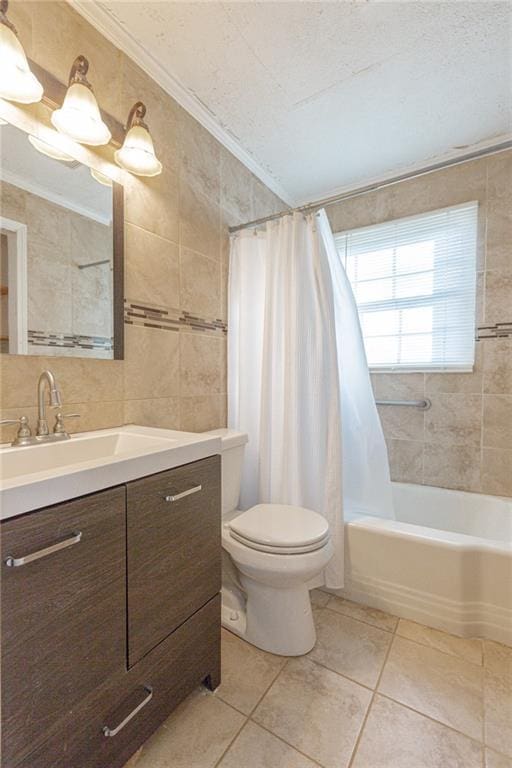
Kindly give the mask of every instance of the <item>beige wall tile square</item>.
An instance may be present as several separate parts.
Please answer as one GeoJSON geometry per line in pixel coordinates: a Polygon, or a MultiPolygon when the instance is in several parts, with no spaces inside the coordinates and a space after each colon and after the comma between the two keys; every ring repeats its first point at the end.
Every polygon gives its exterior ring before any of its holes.
{"type": "Polygon", "coordinates": [[[181,413],[180,426],[180,430],[195,432],[201,432],[226,426],[226,394],[218,395],[207,395],[187,397],[181,397],[180,402],[181,413]]]}
{"type": "Polygon", "coordinates": [[[151,329],[130,324],[126,327],[125,342],[125,353],[126,357],[124,366],[125,382],[125,399],[152,399],[162,397],[170,397],[179,395],[180,347],[179,332],[165,330],[151,329]]]}
{"type": "Polygon", "coordinates": [[[186,248],[182,248],[180,259],[181,291],[181,309],[203,318],[214,319],[220,319],[221,312],[220,305],[221,273],[221,264],[217,261],[197,253],[186,248]]]}
{"type": "Polygon", "coordinates": [[[424,484],[456,489],[480,491],[480,447],[457,445],[448,445],[430,442],[424,445],[424,484]]]}
{"type": "Polygon", "coordinates": [[[213,201],[190,186],[187,180],[180,179],[180,242],[182,246],[203,254],[213,259],[220,260],[220,211],[218,202],[213,201]]]}
{"type": "Polygon", "coordinates": [[[156,177],[148,178],[137,177],[130,174],[125,174],[125,221],[143,228],[167,240],[177,243],[179,242],[179,211],[178,196],[179,184],[175,169],[165,164],[162,174],[156,177]]]}
{"type": "Polygon", "coordinates": [[[180,332],[181,363],[181,396],[220,394],[222,386],[222,357],[224,346],[224,340],[205,334],[180,332]]]}
{"type": "Polygon", "coordinates": [[[408,639],[460,658],[477,665],[482,665],[482,641],[478,639],[458,637],[436,629],[404,619],[400,619],[397,630],[397,634],[408,639]]]}
{"type": "Polygon", "coordinates": [[[290,660],[256,710],[253,719],[297,749],[326,768],[347,768],[371,698],[370,691],[307,659],[303,658],[290,660]]]}
{"type": "Polygon", "coordinates": [[[220,199],[220,168],[221,146],[217,140],[196,120],[186,112],[182,110],[180,122],[180,176],[181,182],[191,186],[196,192],[207,197],[218,205],[220,199]]]}
{"type": "Polygon", "coordinates": [[[180,430],[180,397],[172,397],[170,398],[163,398],[132,400],[126,400],[124,403],[124,419],[125,423],[165,429],[180,430]]]}
{"type": "Polygon", "coordinates": [[[511,322],[512,302],[511,303],[512,289],[512,267],[505,270],[489,270],[486,272],[485,285],[485,324],[490,325],[497,323],[511,322]]]}
{"type": "Polygon", "coordinates": [[[448,728],[381,696],[377,696],[372,705],[366,725],[351,768],[479,768],[482,764],[482,747],[470,739],[448,728]]]}
{"type": "Polygon", "coordinates": [[[315,646],[307,656],[313,660],[363,685],[374,688],[382,668],[392,638],[391,634],[368,624],[363,623],[328,609],[319,609],[314,616],[317,633],[317,640],[315,646]]]}
{"type": "Polygon", "coordinates": [[[479,741],[482,739],[482,668],[434,649],[395,636],[379,685],[380,692],[479,741]]]}
{"type": "Polygon", "coordinates": [[[376,399],[423,399],[425,391],[424,382],[425,376],[423,373],[372,373],[371,378],[374,394],[376,399]]]}
{"type": "Polygon", "coordinates": [[[270,192],[260,179],[251,174],[252,217],[255,220],[263,217],[281,212],[288,209],[288,206],[278,197],[274,193],[270,192]]]}
{"type": "Polygon", "coordinates": [[[383,431],[387,440],[394,439],[423,441],[424,435],[424,412],[415,408],[405,408],[390,406],[378,406],[378,411],[383,431]]]}
{"type": "Polygon", "coordinates": [[[483,493],[506,496],[512,496],[512,449],[503,449],[483,448],[482,452],[481,489],[483,493]]]}
{"type": "Polygon", "coordinates": [[[179,246],[133,224],[126,224],[125,231],[125,295],[128,299],[147,304],[173,308],[180,308],[179,246]]]}
{"type": "Polygon", "coordinates": [[[213,768],[245,722],[245,717],[213,695],[203,690],[197,690],[186,699],[144,745],[132,762],[132,768],[213,768]]]}
{"type": "Polygon", "coordinates": [[[249,644],[226,630],[222,630],[222,657],[221,686],[217,689],[216,694],[221,699],[246,715],[250,715],[253,710],[286,663],[286,658],[267,653],[249,644]]]}
{"type": "Polygon", "coordinates": [[[390,439],[386,440],[390,466],[390,471],[392,480],[402,482],[423,483],[423,463],[424,443],[420,441],[390,439]]]}
{"type": "Polygon", "coordinates": [[[285,743],[256,724],[249,721],[243,729],[220,763],[218,768],[313,768],[317,765],[285,743]]]}
{"type": "Polygon", "coordinates": [[[333,232],[336,233],[369,225],[374,224],[381,220],[378,202],[379,197],[378,193],[371,193],[348,199],[326,207],[326,210],[333,232]]]}
{"type": "Polygon", "coordinates": [[[479,445],[481,438],[481,415],[482,401],[480,395],[457,394],[439,394],[432,398],[432,406],[425,414],[425,438],[426,442],[448,445],[479,445]]]}
{"type": "Polygon", "coordinates": [[[221,191],[220,202],[223,218],[227,226],[236,226],[253,220],[252,209],[252,198],[246,191],[251,189],[252,179],[252,174],[243,164],[228,151],[222,147],[220,165],[221,191]]]}
{"type": "Polygon", "coordinates": [[[380,629],[393,632],[397,625],[398,621],[397,617],[375,608],[361,604],[336,596],[332,596],[329,600],[327,607],[331,610],[358,620],[372,625],[380,629]]]}
{"type": "Polygon", "coordinates": [[[481,394],[482,388],[483,349],[481,344],[475,344],[475,363],[473,372],[459,373],[440,372],[438,373],[427,373],[425,376],[425,393],[428,397],[440,393],[446,394],[455,393],[481,394]]]}
{"type": "Polygon", "coordinates": [[[483,401],[483,446],[485,447],[509,449],[512,445],[512,395],[485,395],[483,401]]]}
{"type": "Polygon", "coordinates": [[[486,748],[485,755],[485,768],[512,768],[512,758],[508,758],[493,751],[486,748]]]}
{"type": "Polygon", "coordinates": [[[489,339],[481,342],[483,350],[483,392],[486,394],[507,394],[512,395],[512,338],[506,338],[504,339],[489,339]]]}

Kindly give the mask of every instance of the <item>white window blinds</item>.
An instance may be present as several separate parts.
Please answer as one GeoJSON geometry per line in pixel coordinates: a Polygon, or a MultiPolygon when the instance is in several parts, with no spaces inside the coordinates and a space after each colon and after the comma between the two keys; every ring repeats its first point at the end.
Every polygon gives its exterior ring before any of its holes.
{"type": "Polygon", "coordinates": [[[476,247],[478,202],[471,202],[461,205],[337,234],[335,240],[356,298],[369,366],[373,368],[471,370],[474,361],[476,261],[476,247]]]}

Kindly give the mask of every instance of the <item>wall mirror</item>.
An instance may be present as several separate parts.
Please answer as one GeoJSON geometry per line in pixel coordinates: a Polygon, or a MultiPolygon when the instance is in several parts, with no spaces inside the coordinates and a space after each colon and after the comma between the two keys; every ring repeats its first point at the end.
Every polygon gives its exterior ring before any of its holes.
{"type": "Polygon", "coordinates": [[[0,224],[1,256],[0,273],[1,309],[0,324],[1,352],[9,354],[56,355],[110,359],[123,357],[123,187],[68,155],[58,158],[48,156],[49,145],[33,146],[38,141],[13,125],[3,124],[0,128],[0,224]]]}

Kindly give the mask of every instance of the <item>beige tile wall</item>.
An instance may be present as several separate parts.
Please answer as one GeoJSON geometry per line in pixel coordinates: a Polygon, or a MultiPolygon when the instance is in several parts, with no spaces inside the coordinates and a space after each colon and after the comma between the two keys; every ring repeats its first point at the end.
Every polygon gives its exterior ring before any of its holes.
{"type": "MultiPolygon", "coordinates": [[[[501,495],[512,496],[512,338],[487,338],[476,343],[476,364],[473,373],[379,373],[372,376],[376,399],[432,399],[432,408],[424,413],[417,410],[384,406],[379,409],[389,451],[392,475],[395,480],[501,495]]],[[[329,207],[328,214],[335,232],[474,200],[479,200],[478,275],[478,326],[512,322],[512,150],[392,185],[382,189],[329,207]]]]}
{"type": "MultiPolygon", "coordinates": [[[[283,210],[286,206],[153,81],[65,3],[51,2],[12,2],[8,11],[29,56],[65,83],[74,57],[81,52],[90,59],[90,78],[100,104],[123,124],[133,103],[141,98],[148,107],[147,119],[165,172],[155,179],[143,180],[128,175],[125,190],[126,238],[126,295],[129,300],[182,310],[204,318],[226,320],[228,226],[283,210]]],[[[59,378],[67,410],[81,412],[81,420],[69,424],[77,430],[115,426],[128,422],[198,431],[226,424],[226,337],[198,332],[162,330],[126,325],[126,357],[124,361],[104,361],[60,358],[1,356],[1,418],[25,413],[35,420],[36,383],[39,372],[49,365],[59,378]]],[[[12,439],[13,427],[3,429],[1,440],[12,439]]]]}

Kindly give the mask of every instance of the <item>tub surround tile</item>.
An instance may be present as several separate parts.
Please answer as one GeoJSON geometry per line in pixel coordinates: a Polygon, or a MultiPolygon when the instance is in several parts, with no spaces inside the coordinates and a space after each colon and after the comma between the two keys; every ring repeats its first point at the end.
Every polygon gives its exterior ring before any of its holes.
{"type": "Polygon", "coordinates": [[[424,443],[419,441],[392,439],[387,439],[386,441],[390,466],[391,479],[395,481],[402,482],[423,483],[424,452],[424,443]]]}
{"type": "Polygon", "coordinates": [[[221,685],[214,694],[244,714],[250,715],[264,694],[280,672],[286,662],[286,658],[267,653],[247,643],[223,628],[222,633],[222,658],[221,685]]]}
{"type": "Polygon", "coordinates": [[[326,606],[331,610],[369,624],[386,631],[394,632],[399,621],[397,617],[375,608],[354,602],[341,597],[331,596],[326,606]]]}
{"type": "Polygon", "coordinates": [[[512,305],[511,301],[512,289],[512,269],[510,263],[506,269],[494,269],[486,271],[485,292],[485,324],[490,325],[496,323],[508,323],[512,322],[512,305]]]}
{"type": "Polygon", "coordinates": [[[172,768],[213,768],[242,727],[245,721],[244,716],[213,695],[198,689],[182,703],[143,746],[130,768],[169,768],[172,764],[172,768]]]}
{"type": "Polygon", "coordinates": [[[404,619],[399,619],[398,626],[396,632],[400,636],[451,655],[458,657],[477,665],[482,665],[482,641],[479,639],[473,639],[463,638],[404,619]]]}
{"type": "Polygon", "coordinates": [[[508,449],[512,444],[512,395],[485,395],[483,402],[483,446],[486,447],[508,449]]]}
{"type": "Polygon", "coordinates": [[[413,413],[407,413],[408,409],[404,408],[389,406],[378,406],[378,411],[383,431],[387,439],[396,439],[422,441],[424,433],[424,412],[417,409],[413,409],[413,413]]]}
{"type": "Polygon", "coordinates": [[[222,357],[225,344],[224,340],[219,339],[200,334],[180,333],[181,375],[181,396],[220,394],[222,387],[222,357]]]}
{"type": "Polygon", "coordinates": [[[400,373],[371,373],[371,380],[374,393],[376,399],[404,399],[408,400],[413,399],[423,399],[425,391],[425,377],[423,373],[400,373]]]}
{"type": "Polygon", "coordinates": [[[313,660],[363,685],[374,688],[376,684],[392,639],[391,634],[368,624],[363,623],[328,609],[320,609],[315,616],[317,635],[316,645],[308,655],[313,660]]]}
{"type": "Polygon", "coordinates": [[[470,739],[399,704],[377,695],[373,703],[351,768],[480,768],[482,764],[482,747],[470,739]]]}
{"type": "Polygon", "coordinates": [[[434,649],[422,646],[414,642],[395,636],[391,650],[386,662],[378,690],[389,697],[445,724],[478,741],[482,741],[482,668],[434,649]]]}
{"type": "Polygon", "coordinates": [[[481,486],[480,479],[480,466],[481,452],[479,447],[459,445],[441,445],[435,442],[429,442],[424,445],[424,484],[447,488],[479,492],[481,486]]]}
{"type": "Polygon", "coordinates": [[[269,732],[252,722],[248,722],[243,729],[219,764],[219,768],[260,768],[315,768],[318,764],[313,762],[269,732]]]}
{"type": "Polygon", "coordinates": [[[484,347],[483,372],[483,390],[484,394],[505,394],[512,395],[512,338],[507,339],[501,339],[489,340],[484,347]]]}
{"type": "Polygon", "coordinates": [[[326,768],[347,768],[372,695],[370,691],[305,658],[289,661],[256,710],[253,719],[297,749],[326,768]]]}
{"type": "Polygon", "coordinates": [[[481,489],[483,493],[501,496],[512,496],[512,449],[502,449],[484,448],[482,452],[482,474],[481,489]]]}
{"type": "Polygon", "coordinates": [[[483,347],[475,344],[475,362],[473,372],[455,373],[444,372],[442,373],[429,373],[425,374],[425,396],[430,397],[439,394],[481,394],[482,390],[483,368],[483,347]]]}
{"type": "Polygon", "coordinates": [[[456,394],[446,394],[438,393],[432,401],[432,407],[425,414],[425,442],[449,445],[479,445],[481,438],[481,410],[482,404],[480,395],[456,394]]]}

